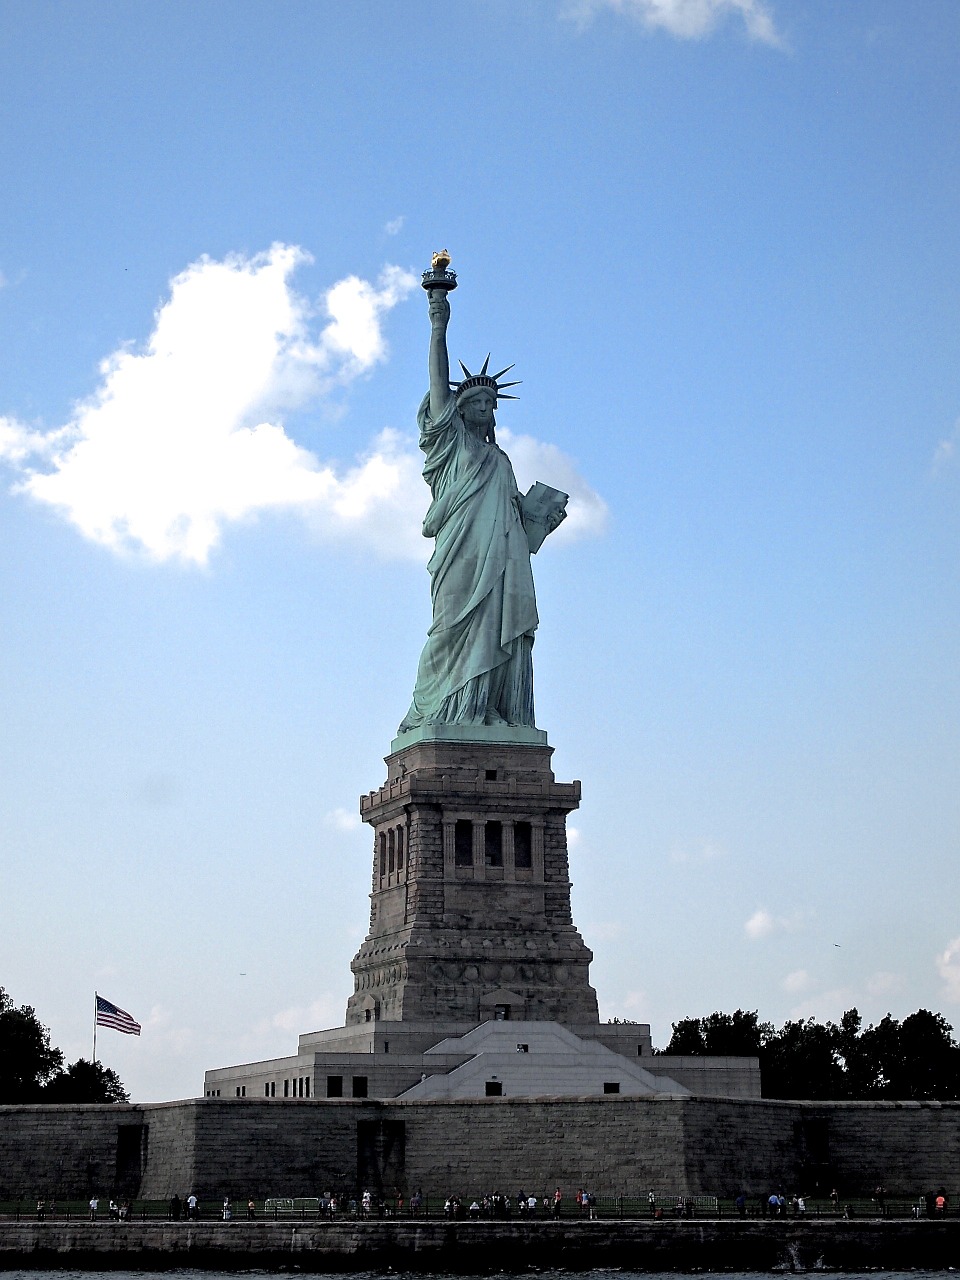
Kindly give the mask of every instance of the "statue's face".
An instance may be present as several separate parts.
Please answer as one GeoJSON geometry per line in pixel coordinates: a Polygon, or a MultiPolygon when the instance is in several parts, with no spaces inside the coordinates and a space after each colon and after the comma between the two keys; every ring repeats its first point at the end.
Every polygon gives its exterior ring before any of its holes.
{"type": "Polygon", "coordinates": [[[496,396],[485,388],[480,388],[464,398],[459,406],[461,414],[465,422],[470,426],[482,429],[488,428],[492,422],[496,403],[496,396]]]}

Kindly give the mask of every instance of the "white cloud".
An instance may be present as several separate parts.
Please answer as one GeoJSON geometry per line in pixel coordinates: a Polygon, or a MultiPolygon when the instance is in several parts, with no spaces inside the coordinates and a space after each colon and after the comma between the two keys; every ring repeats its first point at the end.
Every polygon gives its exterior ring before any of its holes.
{"type": "Polygon", "coordinates": [[[385,225],[384,229],[387,234],[391,236],[397,235],[403,228],[405,221],[405,216],[402,215],[388,221],[385,225]]]}
{"type": "MultiPolygon", "coordinates": [[[[254,1030],[261,1036],[272,1030],[277,1030],[295,1035],[342,1024],[343,1007],[330,996],[324,996],[305,1006],[293,1006],[277,1012],[268,1019],[260,1022],[254,1030]]],[[[296,1051],[294,1046],[282,1050],[288,1053],[296,1051]]]]}
{"type": "Polygon", "coordinates": [[[787,974],[783,979],[781,985],[785,991],[793,993],[799,993],[805,991],[810,985],[810,980],[809,975],[806,970],[800,969],[787,974]]]}
{"type": "Polygon", "coordinates": [[[567,838],[567,844],[569,849],[577,848],[581,840],[581,833],[580,829],[574,826],[568,825],[566,830],[567,838]]]}
{"type": "MultiPolygon", "coordinates": [[[[295,511],[319,536],[345,539],[388,556],[425,560],[430,548],[419,529],[427,499],[415,437],[384,429],[354,462],[341,467],[321,460],[286,433],[283,414],[313,406],[327,393],[370,371],[387,356],[383,319],[416,285],[413,275],[388,265],[374,284],[352,275],[331,286],[317,308],[291,286],[291,276],[310,256],[297,246],[277,244],[255,257],[202,258],[175,277],[142,350],[126,344],[101,363],[101,384],[62,427],[45,433],[0,416],[0,458],[17,476],[16,490],[56,509],[88,538],[116,552],[141,552],[156,560],[205,564],[229,525],[272,511],[295,511]]],[[[570,515],[555,537],[565,539],[602,529],[607,509],[562,452],[524,436],[513,445],[519,472],[529,467],[571,493],[570,515]]]]}
{"type": "Polygon", "coordinates": [[[958,420],[950,435],[939,441],[934,452],[932,463],[932,470],[934,475],[946,469],[954,464],[960,452],[960,420],[958,420]]]}
{"type": "Polygon", "coordinates": [[[960,936],[947,943],[947,947],[937,958],[936,964],[939,975],[944,985],[944,997],[950,1001],[960,1003],[960,936]]]}
{"type": "Polygon", "coordinates": [[[792,917],[776,917],[765,908],[758,908],[750,918],[744,923],[744,930],[750,940],[757,941],[779,932],[790,932],[799,927],[799,918],[796,914],[792,917]]]}
{"type": "Polygon", "coordinates": [[[869,976],[866,982],[866,989],[870,995],[876,997],[894,994],[902,990],[904,986],[904,980],[902,975],[885,971],[879,971],[869,976]]]}
{"type": "Polygon", "coordinates": [[[580,476],[572,459],[553,445],[541,442],[530,436],[518,434],[498,424],[496,432],[498,442],[509,454],[520,490],[524,492],[538,480],[570,494],[566,520],[549,536],[548,545],[556,547],[585,536],[599,535],[606,530],[608,519],[608,509],[605,502],[580,476]]]}
{"type": "Polygon", "coordinates": [[[584,936],[594,942],[598,941],[609,942],[615,941],[623,936],[624,930],[623,922],[617,921],[593,921],[585,925],[582,931],[584,936]]]}
{"type": "Polygon", "coordinates": [[[675,848],[669,853],[670,861],[679,865],[700,865],[711,862],[723,856],[723,850],[718,846],[708,841],[701,845],[690,848],[675,848]]]}
{"type": "Polygon", "coordinates": [[[599,11],[612,11],[632,18],[651,30],[661,30],[680,39],[702,39],[710,35],[722,21],[731,18],[742,20],[749,38],[778,47],[783,43],[775,27],[768,0],[572,0],[565,11],[579,23],[586,24],[599,11]]]}
{"type": "Polygon", "coordinates": [[[362,824],[359,814],[343,808],[337,808],[325,813],[325,822],[330,826],[338,830],[347,832],[355,830],[362,824]]]}

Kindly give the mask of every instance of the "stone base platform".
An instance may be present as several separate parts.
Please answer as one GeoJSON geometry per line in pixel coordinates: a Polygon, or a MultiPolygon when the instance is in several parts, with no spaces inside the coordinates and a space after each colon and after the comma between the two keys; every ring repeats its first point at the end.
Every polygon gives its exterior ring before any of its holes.
{"type": "Polygon", "coordinates": [[[857,1221],[635,1221],[454,1222],[412,1219],[298,1224],[293,1222],[30,1224],[0,1223],[0,1269],[164,1270],[188,1267],[214,1270],[291,1269],[308,1272],[394,1270],[472,1274],[562,1268],[569,1271],[614,1267],[635,1271],[757,1271],[949,1269],[960,1265],[960,1221],[895,1220],[857,1221]]]}

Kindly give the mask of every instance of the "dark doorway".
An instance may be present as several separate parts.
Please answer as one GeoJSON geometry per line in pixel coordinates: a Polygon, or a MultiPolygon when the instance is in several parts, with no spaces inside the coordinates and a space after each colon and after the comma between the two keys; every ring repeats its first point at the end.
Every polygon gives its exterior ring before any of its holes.
{"type": "Polygon", "coordinates": [[[359,1193],[369,1189],[376,1197],[394,1193],[399,1189],[405,1189],[405,1121],[379,1120],[358,1120],[357,1129],[357,1186],[359,1193]]]}

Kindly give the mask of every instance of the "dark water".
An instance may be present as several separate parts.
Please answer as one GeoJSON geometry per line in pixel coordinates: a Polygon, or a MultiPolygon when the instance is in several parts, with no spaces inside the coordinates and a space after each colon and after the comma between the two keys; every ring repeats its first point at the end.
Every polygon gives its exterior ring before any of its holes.
{"type": "MultiPolygon", "coordinates": [[[[142,1271],[6,1270],[0,1267],[1,1280],[237,1280],[237,1276],[258,1277],[289,1275],[293,1271],[275,1272],[256,1269],[222,1272],[210,1270],[172,1269],[159,1272],[142,1271]]],[[[508,1279],[513,1274],[524,1280],[600,1280],[675,1280],[679,1273],[637,1272],[612,1268],[601,1268],[590,1271],[527,1270],[515,1273],[501,1272],[497,1274],[508,1279]]],[[[957,1280],[958,1273],[951,1268],[946,1270],[877,1271],[843,1271],[843,1280],[877,1280],[878,1273],[888,1280],[957,1280]]],[[[790,1272],[784,1267],[769,1272],[707,1271],[690,1272],[701,1280],[757,1280],[758,1275],[781,1276],[790,1272]]],[[[349,1280],[423,1280],[419,1274],[388,1269],[379,1271],[349,1272],[349,1280]]],[[[490,1275],[466,1276],[450,1276],[434,1272],[429,1280],[490,1280],[490,1275]]],[[[344,1280],[344,1273],[330,1273],[311,1272],[308,1280],[344,1280]]]]}

